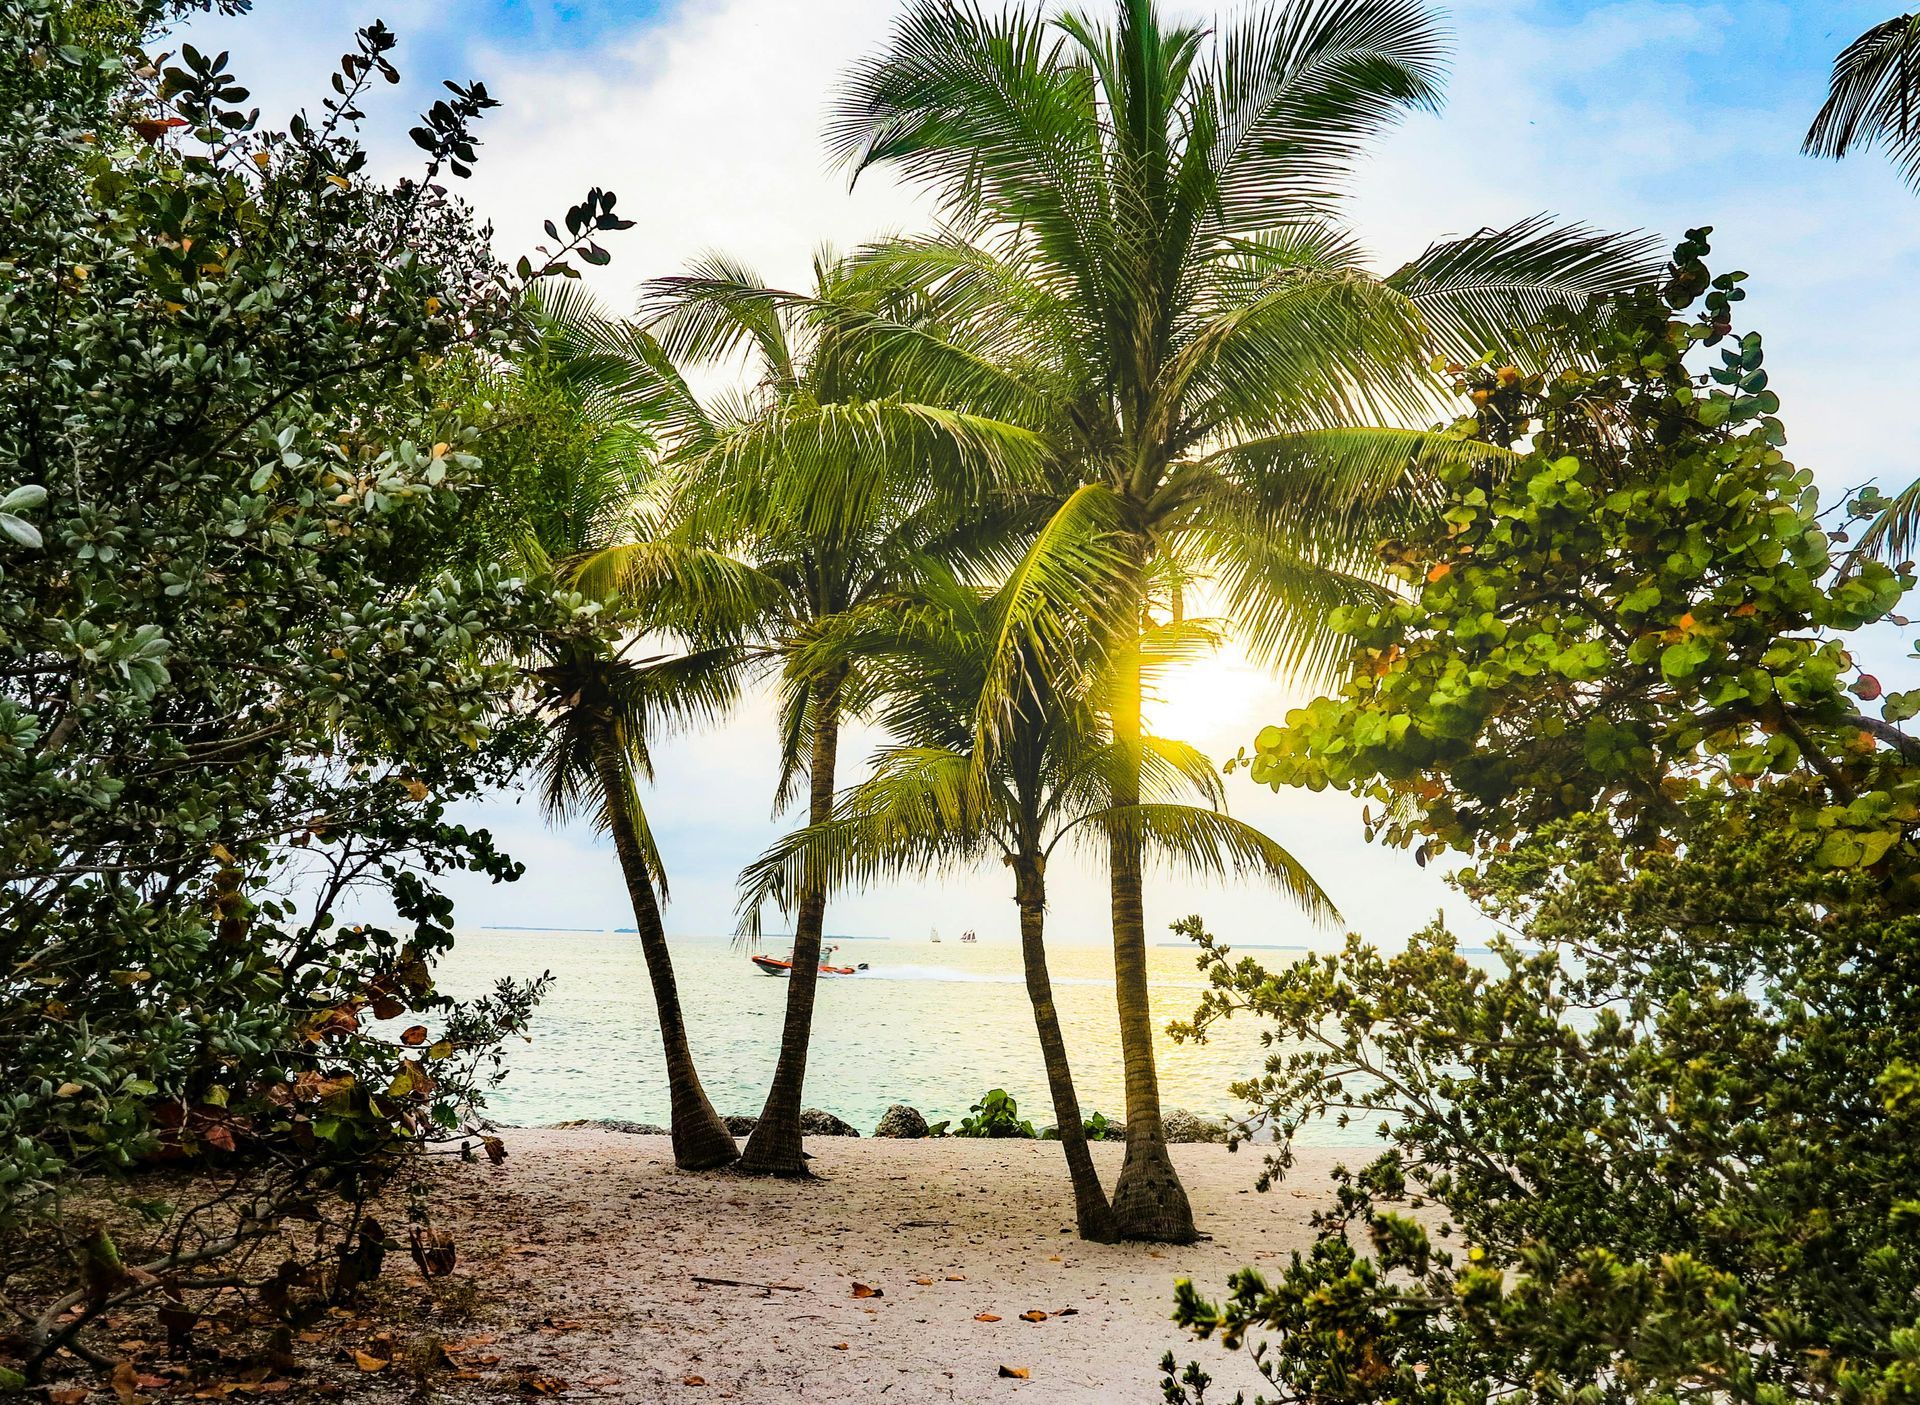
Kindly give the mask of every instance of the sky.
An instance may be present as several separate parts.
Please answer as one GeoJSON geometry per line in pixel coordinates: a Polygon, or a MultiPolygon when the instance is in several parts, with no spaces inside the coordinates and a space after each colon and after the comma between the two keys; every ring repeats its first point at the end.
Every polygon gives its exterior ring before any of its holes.
{"type": "MultiPolygon", "coordinates": [[[[1349,219],[1385,272],[1437,239],[1545,211],[1610,229],[1654,231],[1671,244],[1690,226],[1714,225],[1712,267],[1750,272],[1743,323],[1763,331],[1793,455],[1833,494],[1868,481],[1903,484],[1920,468],[1913,327],[1920,325],[1920,203],[1875,155],[1818,163],[1797,152],[1837,50],[1895,9],[1890,0],[1454,0],[1444,15],[1454,40],[1449,99],[1441,113],[1415,115],[1377,145],[1355,178],[1349,219]]],[[[593,282],[610,308],[630,310],[637,285],[717,248],[744,258],[775,284],[803,287],[813,251],[925,226],[930,210],[913,192],[871,175],[853,189],[827,165],[819,134],[838,75],[885,40],[897,0],[261,0],[251,17],[198,20],[183,37],[209,50],[227,49],[271,122],[317,102],[355,26],[380,17],[399,33],[403,83],[370,104],[369,143],[387,175],[410,169],[406,127],[443,78],[482,80],[503,106],[486,117],[478,171],[462,192],[495,227],[500,252],[515,257],[591,185],[612,189],[635,228],[607,241],[615,259],[593,282]]],[[[648,810],[671,874],[670,932],[708,936],[733,930],[735,874],[793,820],[771,816],[775,745],[769,705],[755,698],[721,727],[664,746],[648,810]]],[[[1408,853],[1365,844],[1357,804],[1346,797],[1262,790],[1239,774],[1228,781],[1232,810],[1283,842],[1320,878],[1350,929],[1391,947],[1443,909],[1459,931],[1485,930],[1436,872],[1419,870],[1408,853]]],[[[528,871],[509,887],[457,879],[449,885],[464,923],[563,928],[630,924],[612,850],[583,824],[551,829],[533,806],[502,795],[462,815],[487,826],[528,871]]],[[[1010,885],[999,867],[836,896],[827,930],[857,936],[913,936],[977,928],[983,941],[1016,940],[1010,885]]],[[[1305,697],[1229,655],[1167,683],[1158,726],[1225,758],[1305,697]]],[[[1149,933],[1192,911],[1232,944],[1323,944],[1339,934],[1313,930],[1278,898],[1251,886],[1198,884],[1168,873],[1149,886],[1149,933]]],[[[1051,930],[1065,941],[1102,939],[1108,911],[1097,871],[1086,861],[1054,867],[1051,930]]],[[[1870,663],[1889,687],[1920,686],[1906,638],[1872,640],[1870,663]]],[[[882,739],[857,729],[841,753],[857,766],[882,739]]],[[[1166,0],[1168,11],[1208,18],[1216,8],[1166,0]]]]}

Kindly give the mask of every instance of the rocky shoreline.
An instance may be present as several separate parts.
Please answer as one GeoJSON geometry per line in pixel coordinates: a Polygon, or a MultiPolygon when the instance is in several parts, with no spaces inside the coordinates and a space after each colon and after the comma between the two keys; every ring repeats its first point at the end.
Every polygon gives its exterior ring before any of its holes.
{"type": "MultiPolygon", "coordinates": [[[[1172,1109],[1163,1118],[1167,1142],[1181,1144],[1227,1143],[1232,1129],[1227,1119],[1206,1117],[1182,1109],[1172,1109]]],[[[916,1108],[899,1103],[887,1107],[870,1135],[886,1139],[914,1139],[932,1136],[927,1120],[916,1108]]],[[[574,1119],[546,1125],[555,1130],[590,1128],[631,1135],[668,1136],[669,1129],[660,1125],[615,1119],[574,1119]]],[[[844,1119],[820,1109],[805,1109],[801,1115],[802,1132],[809,1137],[861,1137],[862,1133],[844,1119]]],[[[722,1119],[735,1138],[750,1135],[758,1121],[755,1116],[735,1115],[722,1119]]],[[[1119,1125],[1110,1140],[1124,1140],[1124,1127],[1119,1125]]],[[[1043,1128],[1039,1139],[1048,1139],[1054,1128],[1043,1128]]]]}

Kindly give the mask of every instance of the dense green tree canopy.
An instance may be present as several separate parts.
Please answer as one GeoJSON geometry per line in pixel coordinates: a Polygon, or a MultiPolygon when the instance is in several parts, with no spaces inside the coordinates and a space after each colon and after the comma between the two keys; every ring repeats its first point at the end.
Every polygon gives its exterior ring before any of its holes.
{"type": "MultiPolygon", "coordinates": [[[[1297,1133],[1320,1118],[1377,1129],[1385,1150],[1340,1181],[1315,1243],[1274,1280],[1247,1269],[1219,1305],[1183,1284],[1178,1316],[1192,1328],[1259,1346],[1281,1401],[1911,1401],[1920,1387],[1920,1153],[1916,1153],[1916,818],[1920,779],[1905,696],[1864,712],[1881,690],[1854,665],[1845,634],[1888,617],[1913,578],[1872,562],[1841,570],[1809,476],[1790,465],[1757,334],[1734,335],[1739,276],[1711,277],[1702,230],[1680,246],[1665,287],[1614,300],[1557,330],[1590,340],[1593,361],[1544,379],[1495,362],[1457,370],[1477,409],[1459,430],[1514,451],[1447,471],[1432,521],[1383,546],[1403,598],[1344,611],[1336,625],[1353,642],[1350,682],[1262,734],[1251,766],[1262,781],[1348,788],[1377,804],[1368,825],[1389,842],[1465,850],[1477,863],[1457,880],[1495,931],[1480,948],[1437,923],[1390,956],[1361,940],[1275,973],[1217,948],[1193,919],[1214,984],[1188,1034],[1247,1013],[1271,1022],[1276,1051],[1240,1091],[1281,1136],[1268,1174],[1286,1173],[1297,1133]],[[1688,357],[1709,348],[1720,363],[1696,375],[1688,357]]],[[[1167,1383],[1173,1401],[1204,1390],[1197,1367],[1167,1383]]]]}
{"type": "MultiPolygon", "coordinates": [[[[265,131],[224,59],[185,46],[157,73],[139,47],[172,7],[0,2],[0,215],[14,231],[0,260],[0,498],[0,1120],[0,1246],[55,1263],[93,1253],[50,1191],[71,1174],[125,1168],[157,1157],[242,1155],[259,1173],[256,1227],[304,1193],[370,1186],[396,1151],[461,1130],[498,1041],[524,1017],[532,991],[514,986],[460,1008],[434,992],[431,961],[451,940],[451,909],[433,879],[453,867],[511,879],[519,870],[485,835],[451,822],[448,805],[512,774],[525,755],[512,646],[539,633],[600,630],[592,603],[533,586],[500,565],[448,566],[463,507],[490,486],[471,422],[442,395],[450,357],[500,357],[523,340],[523,292],[442,178],[468,169],[486,91],[457,85],[414,129],[425,170],[390,187],[371,180],[356,132],[365,91],[395,76],[385,27],[360,32],[320,116],[265,131]],[[359,889],[398,921],[344,926],[338,908],[359,889]],[[374,1027],[411,1010],[427,1020],[400,1036],[374,1027]]],[[[21,1352],[34,1369],[113,1300],[105,1289],[28,1313],[21,1352]]],[[[598,191],[570,215],[555,261],[620,223],[598,191]]],[[[188,1215],[153,1229],[207,1257],[222,1240],[188,1215]]],[[[108,1277],[111,1293],[144,1292],[159,1280],[108,1277]]]]}
{"type": "Polygon", "coordinates": [[[1804,821],[1823,831],[1822,861],[1871,866],[1920,821],[1920,743],[1896,725],[1920,708],[1920,695],[1881,696],[1881,683],[1859,669],[1844,637],[1889,618],[1914,577],[1871,560],[1837,572],[1834,533],[1807,472],[1790,463],[1757,332],[1734,337],[1729,319],[1742,275],[1709,276],[1702,230],[1681,246],[1665,289],[1638,294],[1588,318],[1596,360],[1543,381],[1491,363],[1460,374],[1478,409],[1458,432],[1503,445],[1525,433],[1525,453],[1512,463],[1458,461],[1441,470],[1444,500],[1431,522],[1388,544],[1387,565],[1407,586],[1400,599],[1345,608],[1333,623],[1351,642],[1354,672],[1338,697],[1320,699],[1260,734],[1251,770],[1259,782],[1345,788],[1376,803],[1373,819],[1389,842],[1471,850],[1502,844],[1558,816],[1604,809],[1630,828],[1651,834],[1691,789],[1784,778],[1805,796],[1804,821]],[[1718,364],[1692,368],[1706,350],[1718,364]]]}

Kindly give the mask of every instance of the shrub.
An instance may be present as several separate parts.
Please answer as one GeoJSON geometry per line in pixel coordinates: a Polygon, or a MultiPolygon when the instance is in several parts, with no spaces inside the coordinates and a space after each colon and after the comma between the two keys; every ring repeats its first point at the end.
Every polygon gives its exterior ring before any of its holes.
{"type": "MultiPolygon", "coordinates": [[[[1678,247],[1667,285],[1593,310],[1581,322],[1595,359],[1548,379],[1496,364],[1456,369],[1478,408],[1463,430],[1524,447],[1500,468],[1446,474],[1436,520],[1385,549],[1406,595],[1341,615],[1354,649],[1350,682],[1262,734],[1253,770],[1260,780],[1346,788],[1383,806],[1366,824],[1387,841],[1475,856],[1459,883],[1496,928],[1483,957],[1436,924],[1391,957],[1360,941],[1273,973],[1214,946],[1191,920],[1214,985],[1185,1036],[1236,1014],[1264,1019],[1276,1053],[1239,1091],[1279,1133],[1267,1179],[1288,1173],[1298,1130],[1322,1118],[1376,1126],[1384,1149],[1357,1170],[1341,1170],[1314,1244],[1274,1280],[1244,1269],[1218,1304],[1182,1283],[1176,1317],[1198,1332],[1253,1346],[1280,1399],[1311,1401],[1842,1401],[1881,1405],[1920,1399],[1920,937],[1920,745],[1898,725],[1920,710],[1919,695],[1884,695],[1846,648],[1847,633],[1888,618],[1913,577],[1872,563],[1840,570],[1810,477],[1789,464],[1757,334],[1733,334],[1740,275],[1710,276],[1704,230],[1678,247]],[[1688,356],[1717,346],[1720,365],[1696,375],[1688,356]]],[[[1205,1373],[1168,1364],[1167,1400],[1199,1399],[1205,1373]]]]}
{"type": "Polygon", "coordinates": [[[949,1124],[943,1122],[929,1129],[929,1134],[935,1136],[946,1135],[975,1138],[1035,1138],[1036,1134],[1031,1122],[1019,1118],[1017,1101],[1003,1089],[995,1088],[985,1093],[980,1101],[972,1105],[970,1113],[949,1131],[949,1124]]]}
{"type": "MultiPolygon", "coordinates": [[[[97,1317],[192,1265],[217,1261],[332,1196],[358,1207],[403,1158],[443,1139],[498,1155],[498,1143],[469,1123],[504,1038],[522,1026],[538,988],[512,984],[464,1007],[436,994],[431,963],[451,940],[451,910],[434,879],[455,868],[509,880],[520,870],[448,807],[512,775],[528,753],[507,653],[533,630],[596,629],[589,606],[536,592],[498,567],[456,569],[444,547],[468,502],[489,489],[488,467],[469,451],[478,430],[429,392],[450,355],[512,355],[527,280],[561,266],[500,268],[468,212],[439,182],[468,171],[486,90],[455,85],[414,130],[426,170],[389,188],[372,180],[355,133],[367,87],[395,77],[384,27],[361,31],[320,117],[266,132],[222,57],[186,47],[157,74],[138,49],[173,5],[0,0],[0,215],[13,231],[0,258],[0,485],[0,967],[0,1265],[21,1320],[1,1345],[34,1374],[59,1347],[80,1352],[97,1317]],[[74,1219],[70,1183],[159,1161],[221,1167],[229,1187],[198,1208],[74,1219]],[[38,1288],[68,1275],[43,1301],[15,1295],[22,1264],[38,1288]],[[346,905],[392,912],[386,922],[344,922],[346,905]]],[[[376,1262],[385,1245],[353,1209],[341,1243],[315,1243],[310,1278],[244,1284],[276,1302],[351,1289],[349,1263],[376,1262]]],[[[596,191],[550,256],[598,255],[592,233],[619,223],[596,191]]],[[[435,1264],[429,1230],[402,1241],[435,1264]]]]}

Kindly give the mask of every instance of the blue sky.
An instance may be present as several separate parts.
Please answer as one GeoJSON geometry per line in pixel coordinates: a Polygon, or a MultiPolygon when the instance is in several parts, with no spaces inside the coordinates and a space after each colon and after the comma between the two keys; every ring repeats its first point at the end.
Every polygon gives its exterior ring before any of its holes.
{"type": "MultiPolygon", "coordinates": [[[[1835,51],[1895,8],[1891,1],[1459,0],[1447,8],[1456,46],[1447,109],[1412,118],[1365,162],[1356,183],[1352,222],[1387,269],[1436,238],[1545,211],[1615,229],[1646,229],[1675,240],[1688,225],[1714,224],[1715,267],[1750,271],[1746,323],[1764,332],[1794,456],[1833,491],[1868,481],[1903,482],[1920,468],[1913,404],[1920,361],[1920,204],[1875,156],[1822,164],[1797,154],[1835,51]]],[[[387,0],[259,0],[252,18],[199,22],[194,40],[228,49],[271,117],[316,100],[354,25],[379,15],[401,34],[406,83],[371,109],[383,162],[404,169],[407,116],[441,77],[480,78],[506,106],[488,118],[480,171],[467,191],[511,252],[537,240],[539,225],[595,184],[614,189],[638,226],[610,244],[616,260],[595,282],[611,306],[629,306],[634,286],[716,246],[747,257],[777,282],[803,279],[811,248],[914,227],[929,213],[912,194],[875,179],[851,194],[826,168],[818,141],[821,113],[839,72],[885,37],[894,0],[387,0]]],[[[723,728],[669,750],[649,808],[674,876],[669,928],[691,934],[730,930],[732,877],[780,827],[770,816],[772,734],[767,707],[754,703],[723,728]]],[[[1391,944],[1442,906],[1470,921],[1442,884],[1403,853],[1364,845],[1355,808],[1340,798],[1269,794],[1237,778],[1233,805],[1306,858],[1357,930],[1391,944]]],[[[611,856],[585,829],[547,830],[532,809],[503,798],[475,812],[530,869],[515,887],[455,886],[465,921],[611,927],[629,922],[611,856]]],[[[976,925],[985,940],[1012,940],[1014,914],[998,870],[845,897],[829,917],[829,929],[871,936],[976,925]]],[[[1300,699],[1252,670],[1228,664],[1170,688],[1168,725],[1225,756],[1300,699]]],[[[1166,879],[1153,889],[1151,923],[1199,910],[1229,940],[1276,943],[1314,938],[1266,894],[1166,879]]],[[[1106,912],[1096,874],[1083,866],[1056,879],[1054,926],[1066,938],[1098,939],[1106,912]]],[[[1889,686],[1920,686],[1904,638],[1874,641],[1872,662],[1889,686]]],[[[1215,7],[1168,2],[1168,10],[1205,16],[1215,7]]],[[[860,736],[848,750],[857,761],[877,739],[860,736]]]]}

